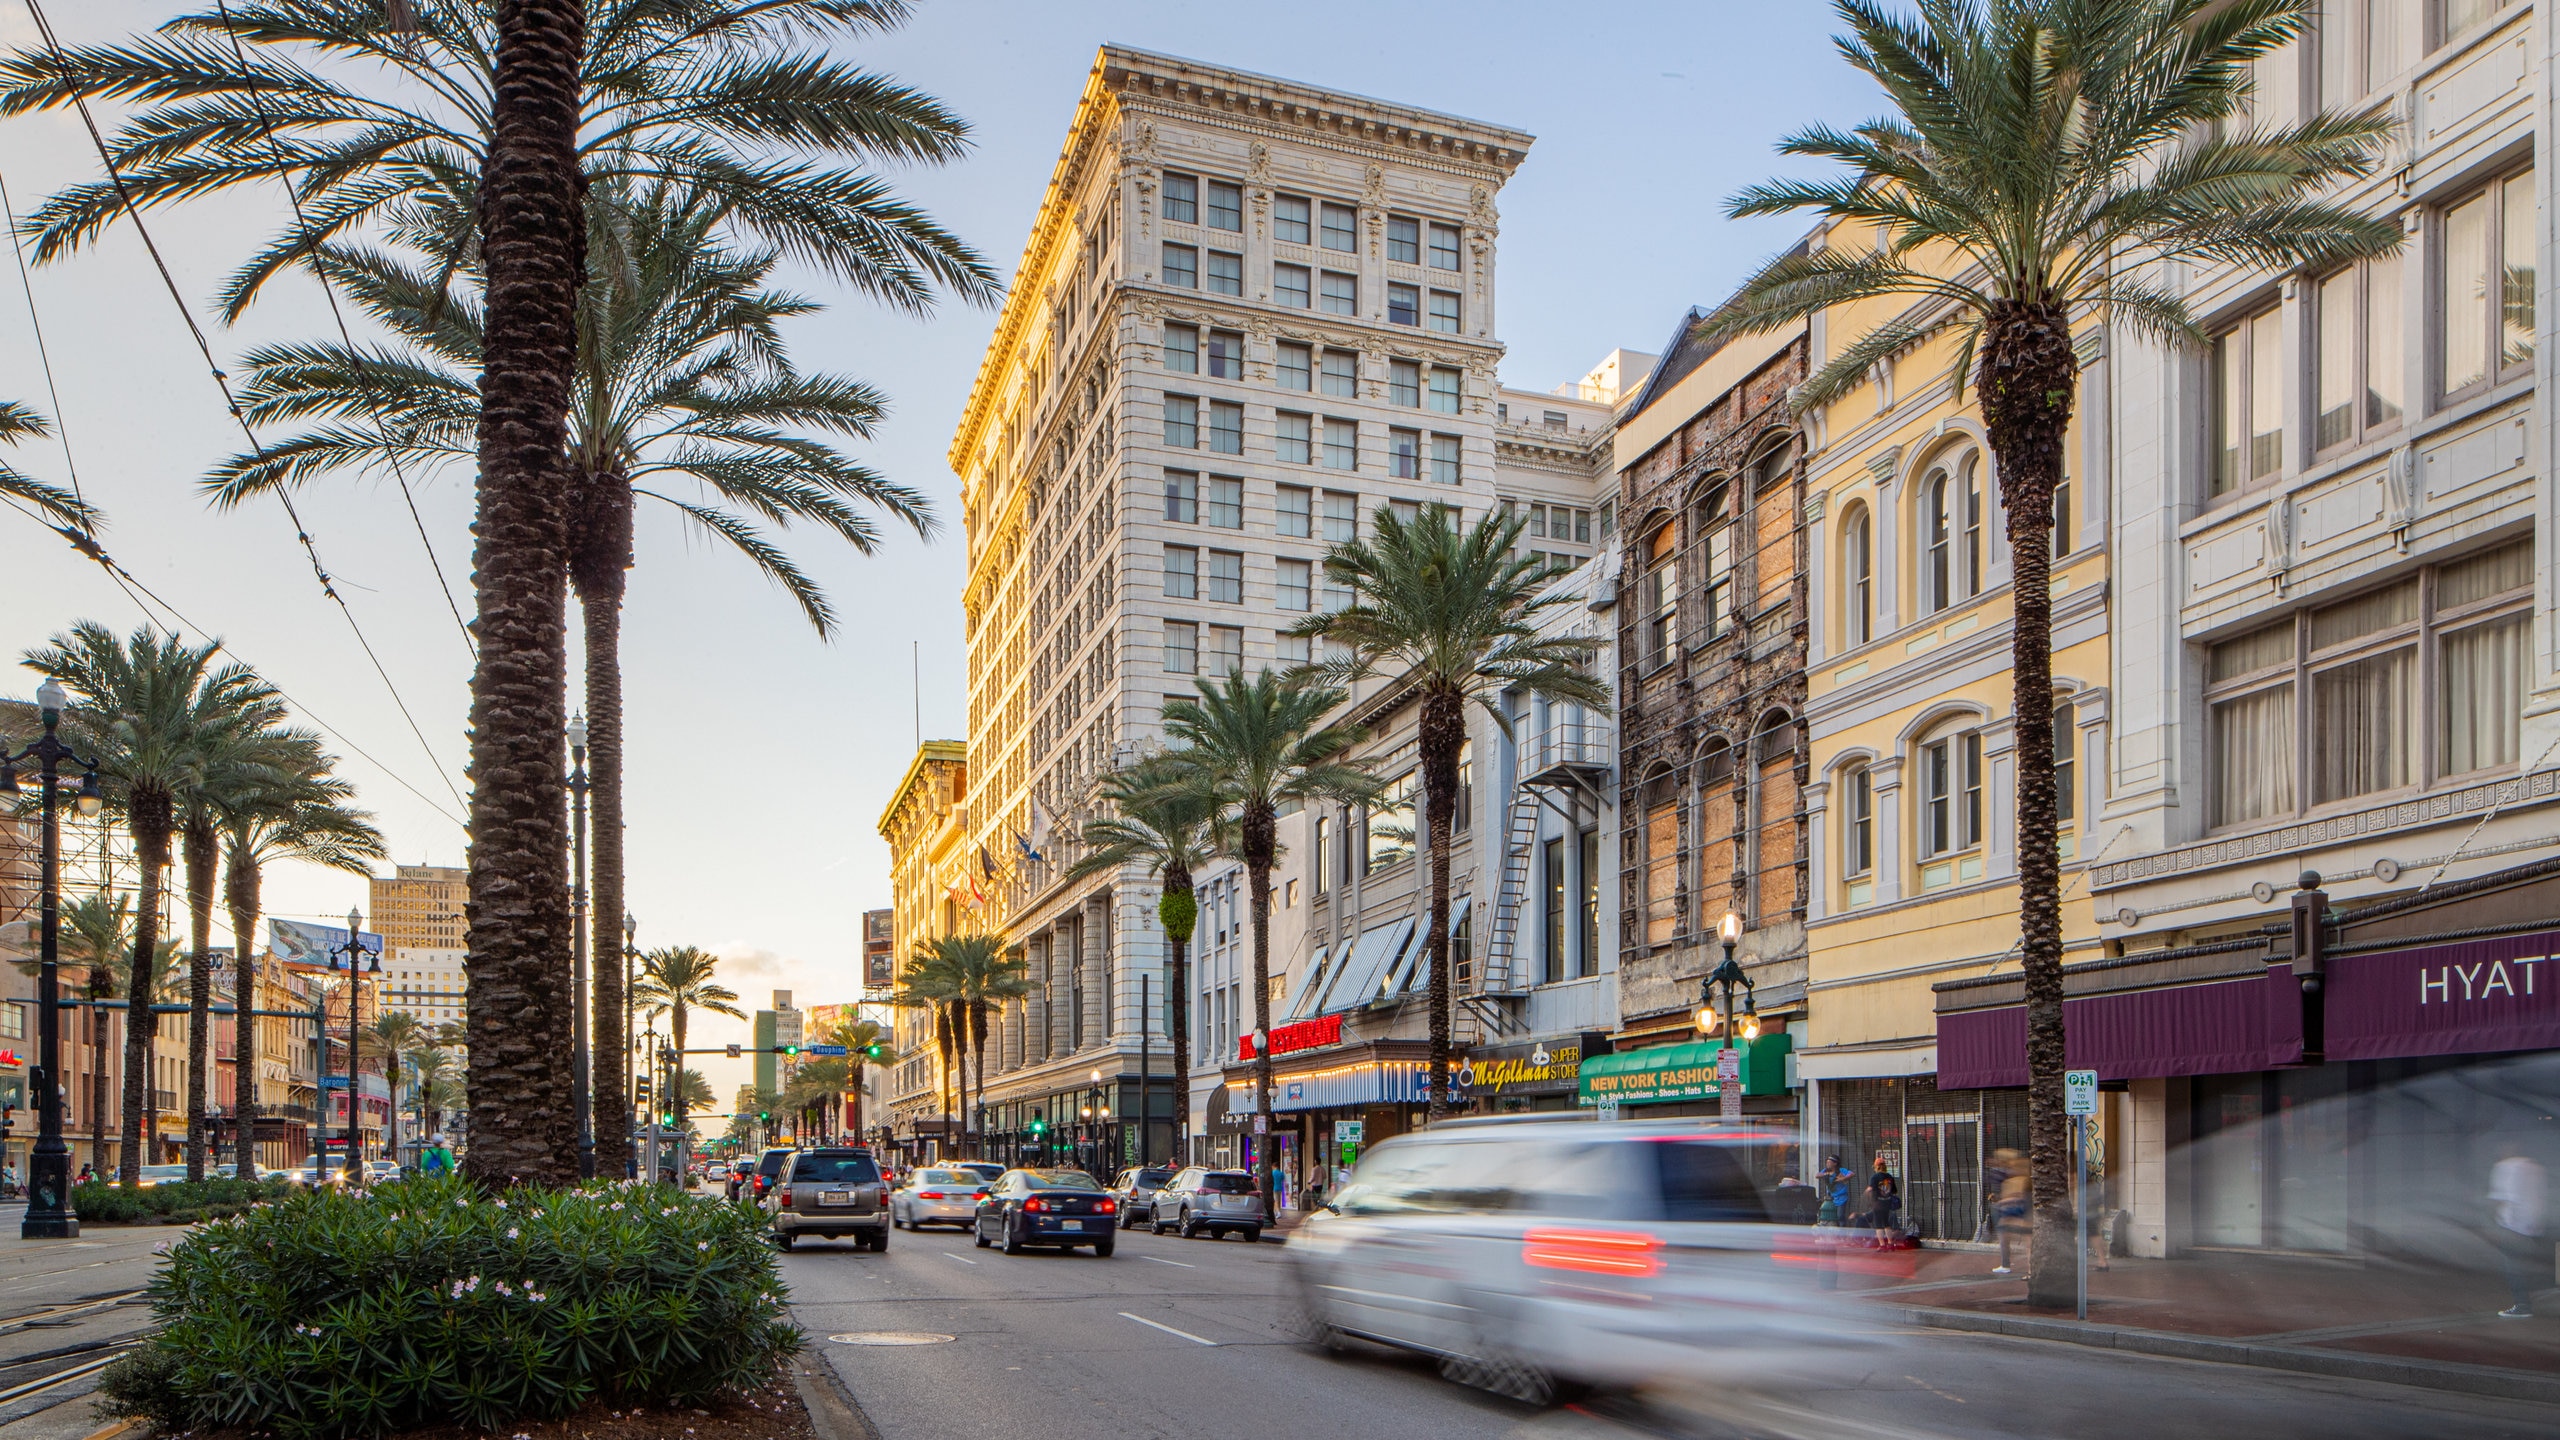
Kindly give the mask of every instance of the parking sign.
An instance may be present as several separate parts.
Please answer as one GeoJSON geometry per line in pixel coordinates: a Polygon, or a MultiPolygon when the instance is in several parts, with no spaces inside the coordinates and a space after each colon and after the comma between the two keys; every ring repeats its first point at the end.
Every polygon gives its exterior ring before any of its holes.
{"type": "Polygon", "coordinates": [[[2095,1113],[2099,1078],[2093,1069],[2067,1070],[2064,1077],[2065,1087],[2066,1114],[2072,1116],[2089,1116],[2095,1113]]]}

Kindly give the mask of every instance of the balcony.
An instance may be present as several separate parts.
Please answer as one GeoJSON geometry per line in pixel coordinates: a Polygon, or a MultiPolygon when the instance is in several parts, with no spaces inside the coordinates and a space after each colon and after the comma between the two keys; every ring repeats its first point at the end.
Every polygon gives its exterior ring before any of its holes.
{"type": "Polygon", "coordinates": [[[1555,723],[1523,737],[1520,750],[1520,783],[1524,786],[1574,785],[1592,787],[1606,777],[1614,762],[1614,733],[1608,724],[1588,720],[1555,723]]]}

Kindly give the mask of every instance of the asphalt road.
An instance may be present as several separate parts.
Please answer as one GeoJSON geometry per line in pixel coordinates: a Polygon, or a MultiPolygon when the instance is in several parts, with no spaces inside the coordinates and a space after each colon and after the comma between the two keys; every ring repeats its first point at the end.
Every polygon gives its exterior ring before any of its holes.
{"type": "MultiPolygon", "coordinates": [[[[114,1351],[152,1324],[149,1309],[139,1304],[116,1304],[122,1298],[137,1299],[159,1264],[155,1248],[182,1233],[174,1227],[90,1227],[74,1241],[24,1241],[17,1238],[23,1206],[0,1207],[0,1397],[114,1351]]],[[[90,1391],[96,1383],[93,1374],[11,1399],[0,1399],[0,1426],[90,1391]]]]}
{"type": "Polygon", "coordinates": [[[1827,1437],[2155,1437],[2192,1434],[2317,1435],[2321,1437],[2547,1437],[2560,1431],[2560,1408],[1998,1337],[1915,1331],[1822,1386],[1739,1404],[1734,1396],[1671,1393],[1542,1412],[1443,1381],[1429,1362],[1365,1347],[1334,1355],[1300,1343],[1288,1330],[1286,1247],[1121,1233],[1114,1258],[974,1249],[965,1233],[895,1232],[886,1255],[808,1241],[781,1261],[800,1321],[884,1440],[982,1440],[991,1434],[1130,1440],[1303,1440],[1304,1435],[1357,1434],[1361,1440],[1448,1440],[1508,1434],[1534,1440],[1639,1440],[1736,1435],[1827,1437]],[[857,1345],[828,1338],[886,1333],[922,1343],[857,1345]]]}

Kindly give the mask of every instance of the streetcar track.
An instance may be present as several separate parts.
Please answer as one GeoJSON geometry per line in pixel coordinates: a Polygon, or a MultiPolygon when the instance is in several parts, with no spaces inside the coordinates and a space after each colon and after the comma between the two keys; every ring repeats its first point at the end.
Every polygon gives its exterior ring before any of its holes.
{"type": "Polygon", "coordinates": [[[125,1291],[104,1293],[46,1308],[8,1316],[0,1316],[0,1335],[11,1334],[43,1321],[95,1309],[108,1308],[134,1297],[146,1295],[148,1289],[134,1289],[125,1291]]]}

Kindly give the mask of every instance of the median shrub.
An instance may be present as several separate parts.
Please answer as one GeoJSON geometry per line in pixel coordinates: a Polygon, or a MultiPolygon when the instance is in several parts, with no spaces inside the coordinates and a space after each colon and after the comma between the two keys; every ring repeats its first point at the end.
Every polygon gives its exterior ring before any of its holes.
{"type": "Polygon", "coordinates": [[[241,1213],[260,1203],[281,1200],[291,1193],[290,1183],[281,1177],[260,1180],[216,1179],[195,1182],[175,1181],[129,1190],[106,1181],[75,1185],[72,1194],[73,1210],[85,1224],[187,1224],[241,1213]]]}
{"type": "Polygon", "coordinates": [[[163,1328],[103,1379],[114,1414],[151,1419],[167,1430],[230,1429],[310,1440],[371,1436],[428,1424],[464,1424],[486,1433],[514,1420],[558,1418],[593,1400],[696,1404],[767,1381],[802,1341],[787,1317],[773,1249],[755,1212],[634,1182],[486,1195],[458,1177],[387,1184],[366,1195],[310,1190],[206,1226],[173,1245],[150,1299],[163,1328]]]}

